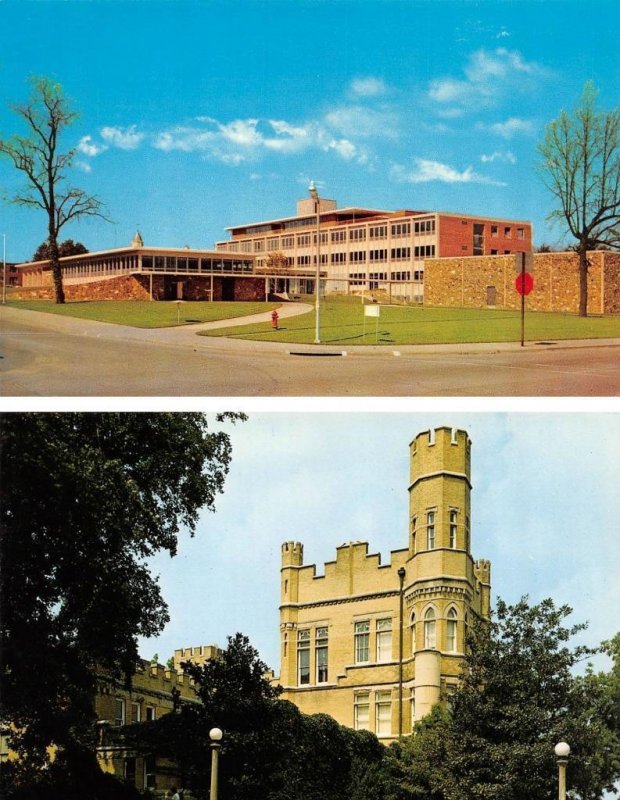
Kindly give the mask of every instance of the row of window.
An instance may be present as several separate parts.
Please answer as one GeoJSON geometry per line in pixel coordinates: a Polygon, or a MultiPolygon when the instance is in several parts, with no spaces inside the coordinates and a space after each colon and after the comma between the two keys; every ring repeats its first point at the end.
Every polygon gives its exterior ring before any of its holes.
{"type": "Polygon", "coordinates": [[[131,701],[127,702],[124,698],[115,698],[115,710],[114,725],[118,727],[124,725],[144,721],[154,721],[156,718],[156,710],[154,706],[148,704],[144,706],[144,719],[142,716],[142,705],[138,702],[131,701]]]}
{"type": "MultiPolygon", "coordinates": [[[[354,625],[354,664],[387,663],[393,661],[393,621],[390,616],[372,621],[368,619],[356,621],[354,625]],[[374,634],[374,663],[371,657],[371,634],[374,634]]],[[[316,627],[313,643],[310,627],[299,629],[297,635],[297,682],[299,686],[310,685],[312,681],[311,668],[311,650],[313,646],[315,655],[314,664],[315,673],[314,680],[316,684],[328,683],[329,677],[329,635],[327,626],[316,627]]],[[[423,618],[424,649],[437,649],[437,612],[431,605],[425,612],[423,618]]],[[[445,651],[450,653],[457,652],[458,645],[457,636],[458,616],[456,610],[453,606],[446,614],[445,651]]],[[[410,617],[410,627],[412,631],[412,651],[415,651],[415,614],[410,617]]]]}
{"type": "Polygon", "coordinates": [[[236,259],[184,257],[172,256],[142,256],[142,269],[146,271],[179,272],[199,273],[204,272],[252,272],[254,263],[250,260],[240,260],[236,259]]]}
{"type": "MultiPolygon", "coordinates": [[[[373,691],[367,690],[359,690],[354,695],[354,729],[359,730],[370,730],[371,698],[374,709],[374,733],[379,737],[385,737],[393,735],[392,726],[392,691],[382,689],[373,691]]],[[[409,709],[411,730],[416,720],[415,690],[411,687],[409,697],[409,709]]],[[[446,694],[447,704],[449,708],[457,685],[451,684],[446,686],[446,694]]]]}
{"type": "MultiPolygon", "coordinates": [[[[412,548],[414,552],[419,552],[425,549],[432,550],[436,548],[436,510],[430,510],[426,512],[426,547],[420,547],[420,542],[418,538],[418,519],[417,515],[412,516],[411,521],[411,526],[412,548]]],[[[447,546],[451,549],[457,549],[458,519],[458,511],[450,508],[449,513],[448,540],[447,546]]],[[[465,515],[465,549],[469,552],[470,542],[470,529],[469,516],[465,515]]]]}
{"type": "MultiPolygon", "coordinates": [[[[499,224],[491,224],[491,235],[494,239],[499,237],[499,224]]],[[[512,238],[512,226],[504,226],[503,230],[503,234],[504,238],[512,238]]],[[[516,227],[516,239],[524,239],[524,227],[516,227]]]]}

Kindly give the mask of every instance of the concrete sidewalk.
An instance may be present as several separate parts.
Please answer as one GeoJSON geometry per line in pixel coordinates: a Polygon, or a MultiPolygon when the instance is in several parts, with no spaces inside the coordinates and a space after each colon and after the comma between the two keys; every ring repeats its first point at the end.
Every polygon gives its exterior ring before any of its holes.
{"type": "MultiPolygon", "coordinates": [[[[519,342],[390,345],[350,345],[323,343],[319,345],[285,342],[269,342],[222,337],[199,336],[200,331],[213,330],[271,321],[271,312],[267,312],[224,320],[165,328],[146,329],[68,317],[47,313],[0,306],[0,334],[10,335],[10,325],[12,320],[18,321],[42,332],[55,333],[120,341],[130,341],[217,351],[263,351],[317,354],[333,352],[345,352],[349,355],[412,355],[469,354],[570,349],[620,346],[620,338],[540,341],[526,341],[523,348],[519,342]]],[[[278,310],[280,320],[313,311],[313,305],[298,303],[291,303],[281,306],[278,310]]]]}

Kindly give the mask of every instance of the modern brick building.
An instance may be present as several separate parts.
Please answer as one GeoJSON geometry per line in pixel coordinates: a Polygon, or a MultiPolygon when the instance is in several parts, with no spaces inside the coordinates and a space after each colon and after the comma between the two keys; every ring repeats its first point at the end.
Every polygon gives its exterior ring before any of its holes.
{"type": "MultiPolygon", "coordinates": [[[[336,201],[325,199],[303,199],[298,201],[296,216],[257,222],[230,227],[230,240],[215,243],[218,252],[253,255],[258,266],[266,266],[275,253],[283,255],[291,273],[301,269],[316,269],[317,249],[327,292],[370,291],[384,291],[392,298],[413,300],[422,298],[425,259],[437,257],[455,257],[530,252],[532,248],[532,228],[529,222],[429,211],[404,210],[392,211],[355,207],[338,209],[336,201]]],[[[292,279],[280,288],[302,294],[307,288],[292,279]]]]}
{"type": "Polygon", "coordinates": [[[380,555],[369,555],[366,542],[354,542],[337,547],[335,561],[328,562],[319,576],[315,565],[303,565],[303,545],[289,541],[282,546],[280,626],[281,632],[281,681],[284,698],[294,702],[304,713],[327,713],[346,726],[370,730],[386,742],[411,731],[413,722],[425,716],[437,702],[446,701],[458,681],[467,630],[475,618],[490,615],[490,562],[474,560],[471,554],[470,511],[470,441],[466,432],[443,427],[418,434],[410,445],[409,534],[407,546],[391,552],[390,564],[381,564],[380,555]]]}

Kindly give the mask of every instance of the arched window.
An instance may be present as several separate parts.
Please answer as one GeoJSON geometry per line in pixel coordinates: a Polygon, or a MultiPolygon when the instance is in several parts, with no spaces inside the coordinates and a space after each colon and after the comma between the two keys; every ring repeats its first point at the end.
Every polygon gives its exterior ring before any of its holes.
{"type": "Polygon", "coordinates": [[[447,617],[447,635],[446,633],[447,649],[448,652],[456,652],[457,648],[457,611],[452,607],[448,612],[447,617]]]}
{"type": "Polygon", "coordinates": [[[427,649],[436,649],[436,616],[433,608],[429,608],[424,615],[424,647],[427,649]]]}

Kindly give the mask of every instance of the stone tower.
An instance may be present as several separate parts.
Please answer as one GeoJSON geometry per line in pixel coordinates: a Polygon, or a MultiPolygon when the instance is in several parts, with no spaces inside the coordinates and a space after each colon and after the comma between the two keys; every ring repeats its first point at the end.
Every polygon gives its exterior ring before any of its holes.
{"type": "Polygon", "coordinates": [[[391,552],[390,564],[382,565],[379,554],[369,554],[366,542],[350,542],[337,548],[335,561],[326,562],[323,574],[318,575],[315,565],[303,565],[303,545],[288,541],[282,547],[280,626],[281,630],[281,681],[285,698],[294,702],[306,713],[327,712],[344,725],[370,729],[387,741],[411,730],[413,722],[425,716],[437,702],[446,701],[458,683],[467,630],[476,617],[490,616],[490,562],[473,560],[471,553],[470,518],[470,439],[465,431],[443,427],[420,433],[410,445],[409,522],[407,546],[391,552]],[[401,578],[403,613],[401,617],[401,578]]]}

